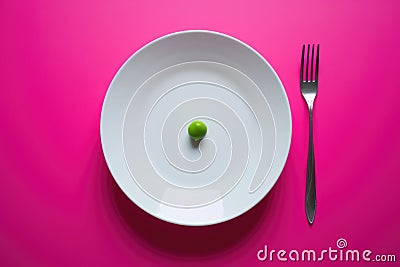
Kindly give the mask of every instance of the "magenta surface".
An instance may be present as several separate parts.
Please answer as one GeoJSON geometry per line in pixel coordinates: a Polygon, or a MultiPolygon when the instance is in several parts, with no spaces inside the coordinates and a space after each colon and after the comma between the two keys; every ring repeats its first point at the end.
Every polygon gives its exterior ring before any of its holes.
{"type": "Polygon", "coordinates": [[[310,266],[311,262],[258,261],[256,252],[267,245],[269,249],[299,250],[337,248],[336,241],[340,238],[347,239],[348,249],[371,250],[374,254],[396,254],[397,263],[333,262],[327,259],[315,264],[321,266],[397,266],[400,259],[400,156],[400,66],[400,1],[254,1],[153,1],[72,1],[2,1],[0,5],[0,81],[0,178],[0,266],[288,266],[310,266]],[[107,88],[117,70],[129,56],[146,43],[165,34],[186,29],[205,29],[229,34],[249,44],[262,54],[276,70],[285,87],[291,107],[293,122],[292,144],[286,165],[279,180],[267,197],[254,208],[237,219],[218,225],[196,228],[179,226],[160,221],[143,212],[125,196],[115,183],[107,167],[102,153],[99,134],[100,111],[107,88]],[[304,209],[305,180],[308,134],[308,113],[299,88],[299,70],[301,47],[304,43],[320,43],[320,86],[315,106],[314,129],[318,203],[315,223],[311,228],[307,222],[304,209]]]}

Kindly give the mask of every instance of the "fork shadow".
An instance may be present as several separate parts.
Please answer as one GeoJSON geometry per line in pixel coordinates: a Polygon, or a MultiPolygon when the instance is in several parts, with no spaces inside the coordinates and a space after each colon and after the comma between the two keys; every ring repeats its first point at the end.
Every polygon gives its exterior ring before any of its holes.
{"type": "Polygon", "coordinates": [[[145,245],[159,253],[166,254],[178,257],[200,257],[209,256],[230,251],[243,242],[250,241],[252,236],[256,235],[258,231],[266,232],[269,224],[264,224],[260,227],[264,219],[269,218],[274,215],[270,211],[278,190],[277,184],[268,194],[265,198],[249,211],[236,218],[226,222],[215,225],[196,227],[177,225],[160,220],[148,214],[132,202],[122,191],[116,183],[108,169],[108,168],[103,158],[102,169],[102,182],[105,190],[106,196],[124,229],[126,236],[133,242],[137,242],[138,237],[145,245]]]}

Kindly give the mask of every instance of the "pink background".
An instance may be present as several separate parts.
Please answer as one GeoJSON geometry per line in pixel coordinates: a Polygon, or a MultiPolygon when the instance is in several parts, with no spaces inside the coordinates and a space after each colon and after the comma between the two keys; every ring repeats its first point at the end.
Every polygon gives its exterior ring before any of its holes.
{"type": "MultiPolygon", "coordinates": [[[[400,70],[400,1],[263,1],[214,1],[210,0],[130,1],[4,1],[0,2],[0,114],[1,118],[0,141],[0,266],[253,266],[291,265],[309,266],[309,263],[258,262],[256,252],[266,244],[271,249],[326,249],[330,246],[336,248],[337,238],[346,238],[349,249],[370,249],[376,254],[395,254],[400,262],[400,191],[400,114],[400,70]],[[291,105],[293,121],[293,138],[288,161],[278,182],[264,200],[247,213],[229,222],[209,227],[193,228],[174,225],[157,220],[141,210],[121,192],[109,172],[102,154],[99,136],[100,111],[107,88],[117,70],[129,56],[146,43],[165,34],[186,29],[207,29],[229,34],[253,46],[272,64],[283,82],[291,105]],[[316,42],[321,44],[320,87],[315,109],[315,146],[318,206],[315,223],[311,228],[307,223],[304,210],[304,200],[308,129],[307,109],[299,90],[299,69],[301,44],[316,42]]],[[[339,266],[365,266],[361,263],[335,262],[339,266]]],[[[318,266],[332,264],[326,260],[318,266]]],[[[395,266],[388,262],[378,266],[395,266]]]]}

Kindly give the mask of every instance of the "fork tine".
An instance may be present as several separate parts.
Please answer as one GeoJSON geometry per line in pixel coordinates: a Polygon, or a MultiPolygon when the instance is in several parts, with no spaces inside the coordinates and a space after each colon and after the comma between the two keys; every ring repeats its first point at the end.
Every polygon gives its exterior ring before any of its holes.
{"type": "MultiPolygon", "coordinates": [[[[310,80],[311,82],[315,81],[313,79],[313,73],[314,57],[314,43],[312,46],[311,64],[310,77],[309,81],[310,80]]],[[[314,76],[315,78],[315,75],[314,76]]]]}
{"type": "Polygon", "coordinates": [[[306,75],[305,80],[308,81],[309,81],[308,71],[309,59],[310,48],[310,44],[308,44],[307,47],[307,52],[306,67],[306,75]]]}
{"type": "Polygon", "coordinates": [[[315,80],[318,84],[318,79],[319,63],[319,44],[317,44],[317,50],[316,59],[315,74],[315,80]]]}
{"type": "Polygon", "coordinates": [[[305,45],[303,45],[302,50],[301,64],[300,67],[301,65],[300,70],[300,82],[303,82],[304,81],[303,74],[304,57],[305,47],[305,45]]]}

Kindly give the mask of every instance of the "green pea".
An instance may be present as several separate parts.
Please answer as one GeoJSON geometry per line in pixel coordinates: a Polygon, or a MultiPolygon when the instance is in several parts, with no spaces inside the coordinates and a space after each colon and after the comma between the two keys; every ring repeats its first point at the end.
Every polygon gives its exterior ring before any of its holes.
{"type": "Polygon", "coordinates": [[[206,135],[207,131],[207,126],[201,121],[198,120],[191,122],[188,128],[188,133],[191,138],[195,141],[198,141],[202,139],[206,135]]]}

